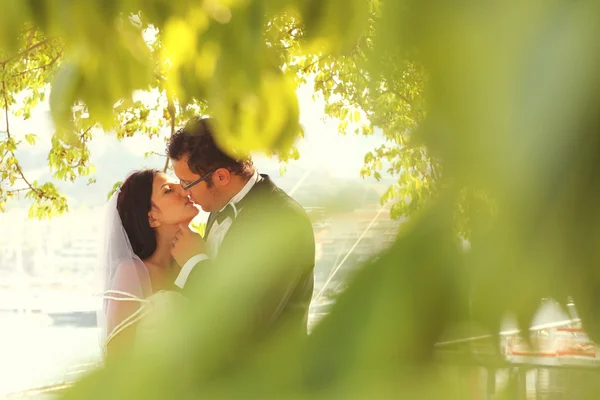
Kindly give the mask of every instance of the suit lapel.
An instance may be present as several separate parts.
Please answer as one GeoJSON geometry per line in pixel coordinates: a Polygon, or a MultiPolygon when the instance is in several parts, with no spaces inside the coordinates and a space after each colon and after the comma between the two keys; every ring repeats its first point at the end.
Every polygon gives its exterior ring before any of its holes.
{"type": "MultiPolygon", "coordinates": [[[[276,187],[267,174],[261,174],[261,178],[244,197],[243,199],[236,204],[237,211],[242,213],[242,209],[248,206],[252,207],[252,203],[256,201],[267,193],[276,189],[276,187]]],[[[211,229],[217,218],[217,212],[212,212],[209,216],[205,231],[204,240],[207,241],[211,229]]],[[[235,223],[235,219],[231,224],[235,223]]]]}
{"type": "Polygon", "coordinates": [[[276,187],[270,179],[268,175],[264,174],[261,174],[261,178],[244,197],[244,198],[237,203],[236,202],[236,206],[238,213],[243,212],[242,210],[246,207],[252,207],[254,203],[264,201],[264,199],[261,200],[266,194],[273,191],[276,187]]]}
{"type": "Polygon", "coordinates": [[[216,214],[217,213],[211,212],[207,221],[207,224],[205,229],[204,240],[206,241],[208,238],[210,231],[210,230],[216,219],[216,214]]]}

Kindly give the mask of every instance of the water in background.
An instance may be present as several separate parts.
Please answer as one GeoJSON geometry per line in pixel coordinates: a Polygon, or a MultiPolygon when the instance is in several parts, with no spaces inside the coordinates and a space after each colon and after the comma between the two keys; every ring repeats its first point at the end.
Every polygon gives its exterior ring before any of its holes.
{"type": "Polygon", "coordinates": [[[100,360],[99,334],[97,328],[83,327],[53,326],[40,315],[14,315],[0,314],[0,395],[63,382],[72,378],[67,375],[77,373],[77,366],[100,360]]]}
{"type": "MultiPolygon", "coordinates": [[[[12,228],[0,230],[0,395],[74,380],[81,365],[100,362],[99,334],[97,328],[91,326],[90,318],[94,318],[99,299],[98,277],[97,273],[100,247],[99,233],[103,214],[99,209],[81,209],[49,221],[28,220],[25,210],[16,210],[0,215],[0,225],[12,228]]],[[[376,252],[389,245],[395,237],[401,221],[391,221],[387,212],[381,213],[377,203],[369,206],[337,214],[334,219],[321,207],[306,208],[313,221],[316,243],[315,296],[312,306],[309,328],[325,314],[337,295],[345,286],[345,276],[376,252]]]]}

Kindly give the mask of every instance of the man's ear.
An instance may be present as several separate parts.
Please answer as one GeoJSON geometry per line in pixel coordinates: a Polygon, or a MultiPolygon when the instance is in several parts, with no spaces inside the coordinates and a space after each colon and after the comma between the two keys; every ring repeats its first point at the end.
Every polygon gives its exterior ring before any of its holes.
{"type": "Polygon", "coordinates": [[[160,221],[155,216],[153,211],[151,211],[148,213],[149,223],[150,227],[155,228],[156,228],[161,225],[160,221]]]}
{"type": "Polygon", "coordinates": [[[229,170],[225,168],[218,168],[213,174],[213,184],[220,186],[225,186],[230,182],[231,178],[231,174],[229,170]]]}

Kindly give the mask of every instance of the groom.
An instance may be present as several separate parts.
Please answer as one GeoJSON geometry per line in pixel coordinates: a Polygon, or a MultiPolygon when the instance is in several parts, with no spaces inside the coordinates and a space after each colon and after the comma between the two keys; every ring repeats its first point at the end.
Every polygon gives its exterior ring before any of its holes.
{"type": "Polygon", "coordinates": [[[301,335],[306,335],[308,312],[314,285],[315,244],[312,224],[303,208],[274,184],[268,176],[257,172],[250,159],[236,160],[221,151],[214,141],[214,127],[211,119],[194,118],[170,138],[167,151],[186,195],[209,214],[204,238],[184,226],[173,241],[172,255],[182,269],[174,283],[190,295],[212,289],[206,284],[209,274],[221,273],[220,277],[231,277],[231,285],[224,289],[234,297],[241,292],[253,294],[254,302],[242,305],[243,310],[235,310],[248,319],[248,335],[260,337],[284,326],[301,335]]]}

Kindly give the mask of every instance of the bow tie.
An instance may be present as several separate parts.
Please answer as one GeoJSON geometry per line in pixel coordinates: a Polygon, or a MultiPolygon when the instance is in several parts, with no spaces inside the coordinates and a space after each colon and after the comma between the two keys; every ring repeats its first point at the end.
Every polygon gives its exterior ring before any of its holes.
{"type": "Polygon", "coordinates": [[[221,224],[225,219],[229,217],[232,221],[235,219],[235,215],[236,215],[234,207],[232,204],[228,204],[222,211],[217,213],[216,215],[216,219],[215,219],[218,224],[221,224]]]}

